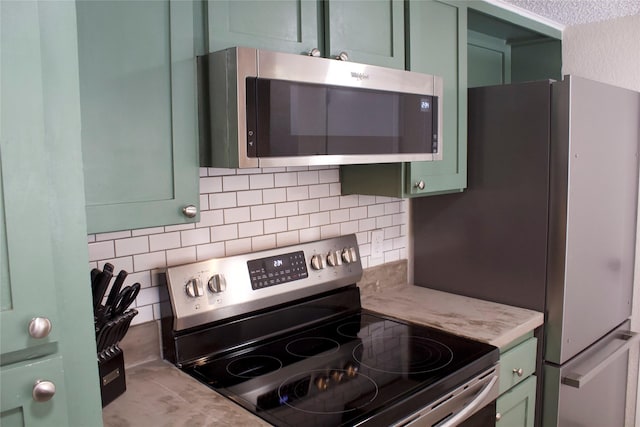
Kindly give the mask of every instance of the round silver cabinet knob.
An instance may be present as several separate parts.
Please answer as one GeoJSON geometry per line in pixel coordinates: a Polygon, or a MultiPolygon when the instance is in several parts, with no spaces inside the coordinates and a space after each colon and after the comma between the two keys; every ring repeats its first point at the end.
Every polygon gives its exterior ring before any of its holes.
{"type": "Polygon", "coordinates": [[[45,402],[50,400],[54,395],[56,391],[56,388],[53,382],[42,380],[37,380],[34,385],[32,393],[33,400],[37,402],[45,402]]]}
{"type": "Polygon", "coordinates": [[[189,218],[194,218],[197,214],[198,210],[197,210],[196,206],[192,205],[188,205],[188,206],[183,207],[182,211],[185,216],[189,218]]]}
{"type": "Polygon", "coordinates": [[[496,422],[497,422],[501,420],[502,416],[502,414],[500,413],[496,413],[496,418],[495,416],[496,422]]]}
{"type": "Polygon", "coordinates": [[[425,187],[425,183],[422,179],[414,184],[414,187],[420,190],[423,190],[425,187]]]}
{"type": "Polygon", "coordinates": [[[522,368],[514,368],[512,372],[520,377],[522,377],[524,372],[522,368]]]}
{"type": "Polygon", "coordinates": [[[342,61],[349,61],[349,57],[347,53],[343,51],[344,52],[340,52],[338,56],[336,56],[336,59],[342,61]]]}
{"type": "Polygon", "coordinates": [[[321,51],[317,48],[313,48],[308,52],[308,56],[316,57],[320,57],[321,55],[321,51]]]}
{"type": "Polygon", "coordinates": [[[41,339],[46,337],[51,333],[52,325],[49,319],[45,317],[34,317],[29,323],[28,328],[28,332],[31,337],[37,339],[41,339]]]}

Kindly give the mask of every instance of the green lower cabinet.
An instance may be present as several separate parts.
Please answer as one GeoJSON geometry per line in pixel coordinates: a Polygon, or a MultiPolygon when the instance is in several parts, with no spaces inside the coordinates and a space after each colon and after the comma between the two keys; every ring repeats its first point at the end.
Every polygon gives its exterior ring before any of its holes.
{"type": "Polygon", "coordinates": [[[533,374],[526,379],[508,391],[499,396],[496,403],[496,427],[531,427],[534,425],[535,409],[536,385],[537,379],[533,374]]]}
{"type": "Polygon", "coordinates": [[[68,426],[67,406],[64,383],[62,357],[56,357],[36,362],[19,364],[0,371],[0,382],[2,386],[0,390],[1,399],[0,410],[0,425],[4,427],[13,427],[68,426]],[[48,398],[48,393],[52,390],[50,385],[54,385],[54,395],[48,398]],[[37,402],[36,395],[41,401],[37,402]]]}
{"type": "Polygon", "coordinates": [[[84,175],[88,229],[90,233],[194,222],[199,218],[183,215],[183,207],[199,205],[199,174],[197,132],[195,55],[198,16],[202,19],[201,1],[96,1],[82,0],[76,2],[84,175]]]}
{"type": "Polygon", "coordinates": [[[417,162],[398,164],[350,165],[341,167],[342,194],[367,194],[397,197],[414,197],[462,191],[466,187],[467,153],[466,147],[467,131],[467,80],[466,50],[467,42],[466,7],[453,2],[412,0],[407,3],[408,22],[407,41],[407,69],[414,71],[443,77],[444,91],[442,103],[444,123],[441,135],[443,160],[428,162],[417,162]]]}

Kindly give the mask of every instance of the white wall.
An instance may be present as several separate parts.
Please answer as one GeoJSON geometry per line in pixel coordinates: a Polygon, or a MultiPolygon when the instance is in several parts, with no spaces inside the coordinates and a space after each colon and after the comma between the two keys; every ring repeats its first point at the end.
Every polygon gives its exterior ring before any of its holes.
{"type": "Polygon", "coordinates": [[[133,325],[159,318],[159,305],[169,297],[160,287],[159,272],[169,266],[277,247],[353,233],[357,235],[363,268],[407,258],[408,238],[408,201],[394,198],[358,195],[342,195],[338,167],[301,167],[258,169],[226,169],[200,168],[200,198],[201,218],[199,223],[114,232],[88,236],[90,268],[101,267],[107,262],[113,263],[116,274],[121,268],[130,273],[124,285],[140,282],[142,289],[134,305],[140,313],[133,319],[133,325]],[[373,258],[370,254],[371,232],[374,228],[384,230],[383,257],[373,258]]]}
{"type": "MultiPolygon", "coordinates": [[[[568,27],[563,33],[563,74],[573,74],[630,89],[640,91],[640,15],[636,15],[602,22],[568,27]]],[[[629,367],[630,377],[628,388],[627,413],[627,427],[638,425],[634,421],[634,416],[639,422],[640,395],[637,391],[639,372],[639,359],[637,350],[632,353],[629,367]]],[[[640,233],[636,233],[636,272],[635,276],[632,324],[633,331],[640,331],[640,238],[640,233]]]]}

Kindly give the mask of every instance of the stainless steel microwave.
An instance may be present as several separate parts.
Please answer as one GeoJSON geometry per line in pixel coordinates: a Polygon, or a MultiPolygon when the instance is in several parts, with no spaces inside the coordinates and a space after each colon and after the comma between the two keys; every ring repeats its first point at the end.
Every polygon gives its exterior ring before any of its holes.
{"type": "Polygon", "coordinates": [[[443,82],[441,77],[344,61],[240,47],[236,47],[198,57],[200,151],[201,165],[211,167],[245,168],[403,162],[442,160],[442,104],[443,82]]]}

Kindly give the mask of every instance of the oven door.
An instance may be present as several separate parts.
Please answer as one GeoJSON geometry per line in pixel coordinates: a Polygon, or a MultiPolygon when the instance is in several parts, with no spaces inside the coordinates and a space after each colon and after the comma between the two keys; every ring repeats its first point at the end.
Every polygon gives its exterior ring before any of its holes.
{"type": "Polygon", "coordinates": [[[463,426],[467,427],[484,426],[495,424],[496,407],[495,402],[498,396],[498,369],[496,365],[489,373],[485,373],[462,385],[442,398],[395,424],[391,427],[448,427],[463,426]]]}

